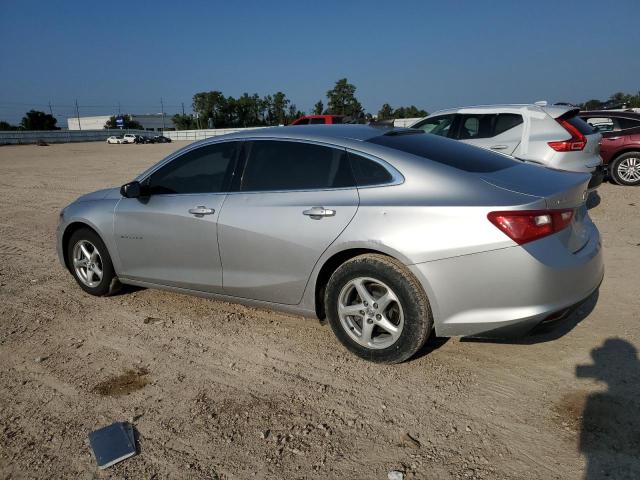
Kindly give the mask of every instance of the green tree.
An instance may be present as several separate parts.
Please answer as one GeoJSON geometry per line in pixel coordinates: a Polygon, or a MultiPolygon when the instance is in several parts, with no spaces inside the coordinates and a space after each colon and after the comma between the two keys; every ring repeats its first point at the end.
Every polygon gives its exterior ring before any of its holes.
{"type": "MultiPolygon", "coordinates": [[[[123,120],[123,124],[122,128],[127,129],[137,129],[142,130],[143,126],[138,122],[134,120],[130,115],[122,115],[123,120]]],[[[111,116],[104,126],[105,129],[112,129],[121,128],[117,124],[117,116],[111,116]]]]}
{"type": "Polygon", "coordinates": [[[384,103],[378,112],[377,117],[378,120],[384,120],[393,118],[394,113],[393,109],[390,104],[386,103],[384,103]]]}
{"type": "Polygon", "coordinates": [[[18,127],[10,124],[8,122],[4,121],[0,121],[0,131],[13,131],[18,129],[18,127]]]}
{"type": "Polygon", "coordinates": [[[394,118],[411,118],[424,117],[428,115],[427,111],[420,109],[413,105],[407,107],[400,107],[394,111],[394,118]]]}
{"type": "Polygon", "coordinates": [[[220,128],[224,126],[225,120],[225,114],[228,109],[227,100],[221,91],[197,92],[193,97],[193,101],[192,105],[193,111],[198,115],[199,128],[208,128],[210,122],[214,128],[220,128]]]}
{"type": "Polygon", "coordinates": [[[286,120],[286,124],[290,123],[294,120],[300,117],[305,115],[305,113],[297,109],[296,105],[295,104],[291,104],[288,109],[287,117],[286,120]]]}
{"type": "Polygon", "coordinates": [[[585,110],[597,110],[603,107],[603,103],[599,100],[595,99],[591,99],[586,102],[581,107],[585,110]]]}
{"type": "Polygon", "coordinates": [[[182,114],[177,114],[172,117],[172,120],[177,130],[188,130],[197,128],[196,119],[192,115],[182,114]]]}
{"type": "Polygon", "coordinates": [[[324,108],[323,102],[320,100],[314,105],[313,114],[318,115],[319,115],[323,114],[324,108]]]}
{"type": "Polygon", "coordinates": [[[272,99],[271,110],[272,120],[272,124],[278,125],[287,123],[287,112],[289,107],[290,101],[283,92],[278,92],[273,95],[272,99]]]}
{"type": "Polygon", "coordinates": [[[336,81],[334,88],[327,92],[328,104],[328,110],[329,114],[340,115],[346,115],[358,120],[364,116],[364,111],[362,106],[355,96],[356,88],[354,85],[350,84],[346,78],[336,81]]]}
{"type": "Polygon", "coordinates": [[[51,115],[41,111],[29,110],[22,119],[20,126],[26,130],[59,130],[60,128],[56,126],[57,123],[57,119],[51,115]]]}

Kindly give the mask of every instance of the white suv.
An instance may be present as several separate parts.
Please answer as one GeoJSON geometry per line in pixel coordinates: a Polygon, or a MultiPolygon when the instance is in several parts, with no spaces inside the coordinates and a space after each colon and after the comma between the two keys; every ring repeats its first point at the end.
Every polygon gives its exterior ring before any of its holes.
{"type": "Polygon", "coordinates": [[[411,127],[421,129],[426,132],[459,140],[469,144],[503,153],[524,161],[541,164],[546,167],[563,170],[592,173],[593,178],[589,188],[595,188],[600,184],[604,176],[599,150],[600,135],[578,116],[579,109],[569,106],[547,106],[544,101],[537,104],[513,105],[495,105],[468,107],[439,111],[414,123],[411,127]]]}
{"type": "Polygon", "coordinates": [[[136,143],[136,135],[132,134],[125,134],[123,138],[123,143],[136,143]]]}

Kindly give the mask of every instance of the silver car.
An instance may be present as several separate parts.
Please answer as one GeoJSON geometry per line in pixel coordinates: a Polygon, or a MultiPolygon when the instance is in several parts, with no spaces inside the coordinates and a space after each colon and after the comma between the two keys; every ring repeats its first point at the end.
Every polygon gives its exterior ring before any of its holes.
{"type": "Polygon", "coordinates": [[[179,150],[122,187],[101,190],[81,197],[61,211],[56,244],[61,261],[84,291],[94,295],[107,295],[120,283],[170,290],[326,318],[340,341],[354,353],[371,361],[393,363],[408,359],[421,348],[429,336],[500,336],[525,334],[542,322],[561,317],[598,288],[603,272],[600,237],[584,206],[589,175],[538,168],[488,151],[410,129],[385,129],[354,125],[257,129],[198,142],[179,150]]]}
{"type": "Polygon", "coordinates": [[[563,105],[547,105],[545,101],[536,104],[510,105],[488,105],[442,110],[412,124],[411,128],[418,128],[430,133],[455,139],[469,144],[503,153],[525,161],[551,168],[570,171],[585,172],[592,174],[591,189],[596,188],[604,179],[604,171],[599,153],[599,143],[602,136],[578,116],[579,109],[571,106],[563,105]]]}

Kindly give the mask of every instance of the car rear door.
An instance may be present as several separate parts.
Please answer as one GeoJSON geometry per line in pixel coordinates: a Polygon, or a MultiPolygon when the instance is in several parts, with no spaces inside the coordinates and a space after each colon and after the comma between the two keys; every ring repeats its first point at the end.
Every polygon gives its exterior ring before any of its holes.
{"type": "Polygon", "coordinates": [[[503,153],[508,155],[512,155],[520,143],[522,138],[523,128],[523,116],[519,113],[512,113],[508,112],[494,113],[479,112],[477,113],[459,113],[458,118],[455,138],[469,144],[483,148],[503,153]]]}
{"type": "Polygon", "coordinates": [[[236,191],[228,193],[219,220],[219,241],[223,270],[224,293],[228,295],[285,304],[299,304],[312,269],[321,255],[346,227],[355,215],[360,200],[344,149],[330,146],[291,140],[256,139],[245,145],[243,159],[245,163],[243,174],[236,191]]]}
{"type": "Polygon", "coordinates": [[[162,166],[142,181],[143,196],[139,198],[122,198],[116,207],[114,219],[114,234],[118,255],[122,266],[119,275],[130,279],[214,293],[222,291],[222,268],[218,246],[218,219],[235,163],[239,142],[221,142],[189,150],[162,166]]]}

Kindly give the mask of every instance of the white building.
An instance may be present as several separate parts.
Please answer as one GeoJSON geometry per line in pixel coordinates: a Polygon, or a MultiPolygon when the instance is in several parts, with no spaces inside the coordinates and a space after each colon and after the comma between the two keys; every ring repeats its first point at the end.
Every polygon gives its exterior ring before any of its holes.
{"type": "MultiPolygon", "coordinates": [[[[144,130],[159,132],[165,130],[176,130],[170,115],[165,114],[163,119],[163,114],[151,114],[139,115],[131,114],[131,119],[141,124],[144,130]]],[[[68,130],[99,130],[104,129],[104,126],[111,116],[106,115],[103,116],[80,117],[78,122],[78,117],[67,118],[68,130]]]]}

